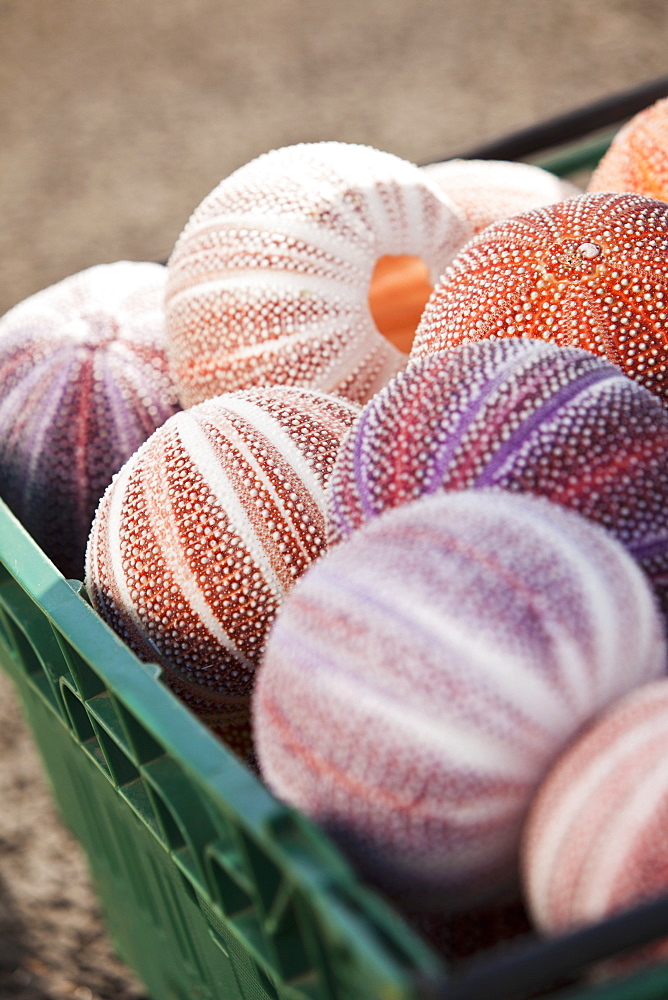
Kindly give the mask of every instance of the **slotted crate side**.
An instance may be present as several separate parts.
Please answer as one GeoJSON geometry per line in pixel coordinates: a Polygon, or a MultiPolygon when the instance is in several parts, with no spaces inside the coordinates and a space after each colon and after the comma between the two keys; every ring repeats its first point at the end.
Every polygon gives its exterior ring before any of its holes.
{"type": "Polygon", "coordinates": [[[278,803],[257,779],[228,752],[159,681],[157,667],[140,663],[89,606],[77,586],[64,580],[0,500],[0,662],[14,679],[62,816],[85,848],[110,932],[124,959],[137,971],[156,1000],[196,996],[248,1000],[333,1000],[368,997],[415,1000],[418,979],[444,980],[444,967],[393,911],[357,881],[348,865],[326,838],[302,816],[278,803]]]}
{"type": "Polygon", "coordinates": [[[82,750],[76,740],[70,739],[53,713],[19,684],[29,724],[44,760],[59,810],[88,855],[95,888],[112,942],[121,958],[139,974],[153,996],[167,1000],[198,996],[205,1000],[223,997],[239,1000],[280,996],[277,991],[242,992],[237,981],[232,946],[226,947],[226,934],[211,932],[205,920],[185,881],[143,823],[135,817],[96,764],[82,750]]]}

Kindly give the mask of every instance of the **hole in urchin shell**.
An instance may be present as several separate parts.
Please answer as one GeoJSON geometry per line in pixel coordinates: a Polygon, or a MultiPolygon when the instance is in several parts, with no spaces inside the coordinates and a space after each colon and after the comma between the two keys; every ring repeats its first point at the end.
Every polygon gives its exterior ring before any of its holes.
{"type": "Polygon", "coordinates": [[[380,333],[396,347],[406,355],[410,352],[417,327],[427,302],[433,290],[428,267],[420,257],[409,255],[386,255],[379,258],[375,266],[370,285],[368,299],[373,319],[380,333]]]}

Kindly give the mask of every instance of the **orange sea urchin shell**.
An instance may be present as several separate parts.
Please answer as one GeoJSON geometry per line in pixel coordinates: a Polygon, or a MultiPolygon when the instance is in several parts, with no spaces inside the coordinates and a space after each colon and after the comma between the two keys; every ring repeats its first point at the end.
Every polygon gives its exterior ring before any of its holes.
{"type": "Polygon", "coordinates": [[[378,331],[369,303],[370,285],[377,261],[384,256],[419,256],[429,267],[433,283],[471,233],[451,202],[418,167],[394,155],[364,146],[333,141],[285,147],[262,155],[227,177],[198,207],[177,242],[169,262],[166,307],[170,362],[182,405],[190,405],[220,393],[256,385],[289,384],[329,391],[362,404],[404,366],[408,357],[378,331]]]}
{"type": "Polygon", "coordinates": [[[617,134],[590,179],[588,186],[590,192],[610,191],[621,192],[634,192],[668,202],[668,98],[664,98],[634,116],[617,134]]]}
{"type": "Polygon", "coordinates": [[[668,397],[668,205],[638,194],[587,194],[493,224],[468,243],[445,272],[422,315],[411,354],[413,359],[462,343],[490,338],[527,337],[583,348],[608,358],[628,375],[664,400],[668,397]]]}

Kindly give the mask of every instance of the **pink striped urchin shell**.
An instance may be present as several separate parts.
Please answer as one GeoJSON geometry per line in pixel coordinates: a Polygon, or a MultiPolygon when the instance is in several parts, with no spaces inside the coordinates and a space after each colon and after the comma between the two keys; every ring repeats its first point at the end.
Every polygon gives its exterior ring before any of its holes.
{"type": "Polygon", "coordinates": [[[163,310],[166,269],[158,263],[119,261],[91,267],[35,294],[12,308],[0,320],[0,493],[18,517],[65,575],[82,578],[86,542],[97,504],[115,472],[156,428],[179,408],[168,373],[163,310]]]}
{"type": "Polygon", "coordinates": [[[617,696],[664,672],[666,657],[661,622],[646,578],[621,546],[600,527],[543,499],[493,490],[439,493],[386,513],[322,557],[295,586],[274,623],[257,679],[253,703],[255,744],[262,775],[274,792],[318,821],[344,847],[365,875],[406,904],[449,910],[491,899],[515,883],[520,829],[530,798],[544,773],[580,725],[617,696]]]}
{"type": "Polygon", "coordinates": [[[160,662],[173,689],[220,734],[242,752],[248,751],[248,698],[268,627],[295,580],[325,548],[325,485],[342,437],[359,409],[354,404],[325,393],[293,387],[275,387],[227,393],[177,414],[156,431],[125,465],[105,494],[96,515],[87,549],[86,585],[95,609],[143,659],[160,662]]]}
{"type": "Polygon", "coordinates": [[[559,202],[582,193],[578,187],[533,164],[494,160],[464,159],[453,159],[421,167],[427,174],[453,201],[469,223],[474,235],[492,223],[537,208],[559,202]]]}
{"type": "Polygon", "coordinates": [[[592,174],[588,186],[590,192],[612,191],[621,192],[633,192],[668,202],[668,98],[663,98],[640,112],[624,125],[612,140],[609,148],[592,174]]]}
{"type": "Polygon", "coordinates": [[[657,398],[604,359],[584,350],[520,338],[475,342],[433,354],[411,364],[367,404],[343,442],[328,488],[328,530],[330,542],[337,542],[383,511],[432,492],[487,486],[540,495],[571,508],[610,530],[642,564],[664,601],[668,601],[668,414],[657,398]]]}
{"type": "Polygon", "coordinates": [[[668,397],[668,204],[636,194],[583,194],[583,195],[493,224],[471,240],[444,273],[422,315],[411,351],[412,359],[462,343],[490,338],[529,337],[587,349],[614,362],[627,374],[666,401],[668,397]]]}
{"type": "MultiPolygon", "coordinates": [[[[546,933],[558,933],[599,920],[668,892],[668,842],[665,835],[668,818],[668,680],[662,679],[642,686],[614,703],[574,741],[547,774],[532,804],[522,842],[522,876],[528,905],[535,923],[546,933]]],[[[668,957],[667,937],[628,957],[627,962],[668,957]]]]}
{"type": "Polygon", "coordinates": [[[419,256],[430,269],[434,281],[471,233],[450,202],[417,166],[389,153],[356,144],[322,142],[284,147],[262,155],[228,176],[199,205],[180,236],[169,261],[166,308],[171,367],[184,406],[223,392],[266,384],[294,384],[337,393],[362,404],[406,363],[406,355],[382,336],[374,322],[369,303],[369,289],[376,262],[386,255],[419,256]]]}

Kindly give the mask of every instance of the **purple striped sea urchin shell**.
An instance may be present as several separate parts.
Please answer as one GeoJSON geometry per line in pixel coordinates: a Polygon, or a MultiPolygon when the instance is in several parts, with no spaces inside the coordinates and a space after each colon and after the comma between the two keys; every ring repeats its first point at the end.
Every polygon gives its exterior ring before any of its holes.
{"type": "Polygon", "coordinates": [[[642,564],[665,604],[668,600],[668,413],[655,396],[622,373],[614,364],[585,350],[520,338],[481,341],[444,350],[413,363],[366,405],[344,441],[331,478],[328,493],[328,528],[330,542],[337,542],[383,511],[432,492],[487,486],[540,495],[575,510],[610,530],[642,564]]]}
{"type": "Polygon", "coordinates": [[[287,384],[334,392],[362,404],[406,364],[407,356],[379,333],[370,310],[369,291],[376,262],[383,256],[418,255],[429,268],[434,282],[472,232],[453,204],[419,167],[394,155],[367,146],[337,142],[316,142],[284,147],[259,156],[224,179],[199,205],[182,232],[169,259],[166,307],[170,362],[183,406],[223,393],[256,385],[287,384]]]}
{"type": "Polygon", "coordinates": [[[67,577],[83,577],[86,542],[97,504],[112,477],[139,445],[179,407],[167,368],[163,307],[166,269],[158,263],[119,261],[89,268],[39,292],[15,306],[0,319],[0,494],[47,554],[67,577]]]}
{"type": "Polygon", "coordinates": [[[288,596],[270,634],[256,684],[253,707],[256,748],[263,777],[278,796],[312,816],[337,838],[367,876],[405,903],[446,911],[482,902],[511,887],[516,876],[520,833],[527,806],[543,774],[582,724],[618,696],[665,673],[666,651],[661,620],[648,582],[633,559],[609,533],[571,511],[539,498],[492,489],[438,493],[385,513],[328,552],[309,569],[288,596]]]}

